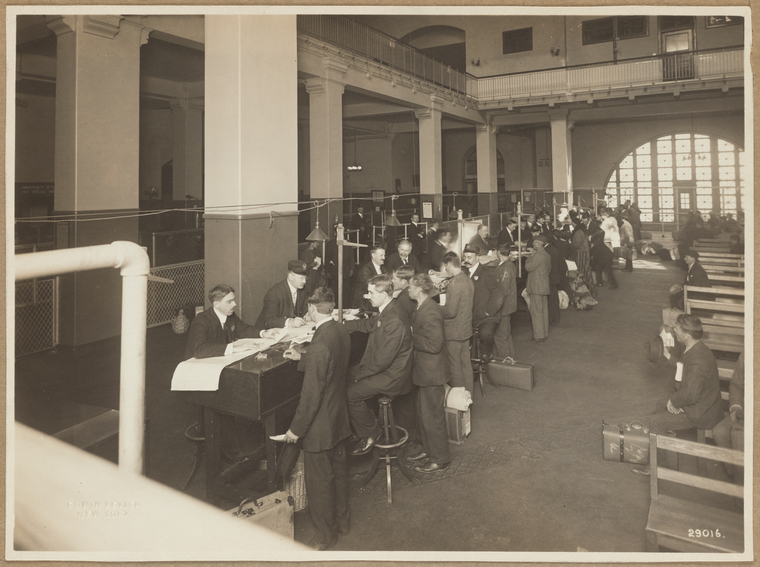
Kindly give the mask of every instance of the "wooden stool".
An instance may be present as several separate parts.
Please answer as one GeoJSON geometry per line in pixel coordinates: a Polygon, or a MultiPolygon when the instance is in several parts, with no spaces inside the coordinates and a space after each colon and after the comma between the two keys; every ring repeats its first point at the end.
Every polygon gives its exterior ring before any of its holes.
{"type": "Polygon", "coordinates": [[[489,362],[489,356],[481,354],[479,327],[473,327],[473,333],[471,343],[471,360],[473,368],[473,373],[477,374],[482,396],[485,397],[484,384],[484,374],[490,383],[490,379],[487,374],[485,365],[489,362]]]}
{"type": "Polygon", "coordinates": [[[388,504],[392,503],[391,459],[395,459],[402,473],[410,480],[416,484],[420,484],[419,479],[415,478],[408,469],[403,457],[399,452],[399,447],[408,440],[408,431],[404,428],[395,425],[391,403],[393,399],[389,396],[384,395],[379,398],[379,417],[382,430],[380,436],[374,446],[372,462],[359,486],[363,486],[373,478],[381,459],[385,461],[386,469],[386,479],[388,504]],[[398,436],[400,431],[402,435],[398,436]]]}

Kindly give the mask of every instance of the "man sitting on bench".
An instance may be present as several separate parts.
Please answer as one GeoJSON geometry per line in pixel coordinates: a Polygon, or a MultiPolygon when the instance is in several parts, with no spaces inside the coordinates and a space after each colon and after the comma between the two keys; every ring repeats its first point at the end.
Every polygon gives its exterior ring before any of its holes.
{"type": "MultiPolygon", "coordinates": [[[[684,284],[676,284],[670,288],[670,307],[684,311],[684,285],[704,287],[712,287],[706,272],[699,262],[699,253],[693,249],[689,249],[684,256],[684,260],[688,268],[686,279],[684,284]]],[[[695,300],[698,297],[694,296],[695,300]]]]}
{"type": "MultiPolygon", "coordinates": [[[[660,435],[673,435],[675,431],[697,428],[704,429],[713,429],[723,418],[717,363],[711,350],[700,340],[703,332],[702,323],[698,317],[690,314],[682,314],[677,317],[673,332],[677,340],[683,344],[685,349],[678,362],[675,377],[680,386],[677,391],[657,404],[657,413],[648,416],[650,432],[660,435]]],[[[648,476],[650,471],[649,467],[632,469],[634,473],[648,476]]]]}
{"type": "MultiPolygon", "coordinates": [[[[729,416],[724,417],[713,429],[713,436],[716,443],[719,447],[729,448],[744,452],[744,413],[743,409],[744,403],[744,352],[742,352],[737,361],[729,386],[729,416]]],[[[728,475],[734,477],[735,482],[740,480],[735,477],[732,465],[726,465],[728,475]]]]}

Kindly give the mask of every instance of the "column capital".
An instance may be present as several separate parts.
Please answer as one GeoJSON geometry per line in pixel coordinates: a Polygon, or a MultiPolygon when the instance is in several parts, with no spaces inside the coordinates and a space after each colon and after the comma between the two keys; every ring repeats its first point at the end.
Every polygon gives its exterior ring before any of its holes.
{"type": "Polygon", "coordinates": [[[53,16],[46,16],[46,25],[58,36],[76,31],[76,16],[71,15],[61,16],[55,15],[53,16]]]}
{"type": "Polygon", "coordinates": [[[99,15],[95,16],[83,16],[83,31],[87,33],[108,39],[113,39],[119,33],[120,23],[123,17],[118,15],[99,15]]]}
{"type": "Polygon", "coordinates": [[[324,73],[324,78],[328,80],[339,82],[348,70],[348,65],[340,60],[332,56],[326,56],[322,58],[322,62],[324,73]]]}
{"type": "Polygon", "coordinates": [[[547,113],[551,120],[566,120],[569,114],[569,109],[563,108],[558,109],[551,109],[547,111],[547,113]]]}
{"type": "Polygon", "coordinates": [[[342,95],[345,91],[345,83],[322,78],[305,79],[304,84],[309,95],[325,94],[327,91],[327,87],[328,83],[336,87],[340,87],[340,94],[342,95]]]}

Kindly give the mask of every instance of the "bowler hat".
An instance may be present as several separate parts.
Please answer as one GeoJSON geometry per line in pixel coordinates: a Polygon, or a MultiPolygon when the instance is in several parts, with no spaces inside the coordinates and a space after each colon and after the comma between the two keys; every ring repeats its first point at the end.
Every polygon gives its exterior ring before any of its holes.
{"type": "Polygon", "coordinates": [[[690,256],[694,258],[696,260],[698,260],[700,256],[699,252],[693,249],[689,249],[684,255],[685,256],[690,256]]]}
{"type": "Polygon", "coordinates": [[[299,275],[307,275],[308,273],[307,268],[307,264],[300,260],[291,260],[288,264],[288,271],[292,272],[299,275]]]}
{"type": "Polygon", "coordinates": [[[539,241],[543,243],[543,244],[547,244],[548,242],[547,238],[542,235],[538,235],[533,238],[533,240],[534,242],[539,241]]]}
{"type": "Polygon", "coordinates": [[[463,250],[463,254],[466,253],[472,253],[477,254],[479,253],[477,249],[469,245],[466,245],[463,250]]]}

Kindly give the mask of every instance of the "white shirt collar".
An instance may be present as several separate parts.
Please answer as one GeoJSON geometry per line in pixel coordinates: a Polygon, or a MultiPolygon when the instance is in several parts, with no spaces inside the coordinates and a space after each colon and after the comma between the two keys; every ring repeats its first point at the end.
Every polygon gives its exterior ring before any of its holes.
{"type": "Polygon", "coordinates": [[[471,279],[473,275],[477,269],[479,265],[479,262],[476,263],[476,264],[469,268],[469,276],[471,279]]]}
{"type": "Polygon", "coordinates": [[[378,308],[380,314],[381,313],[382,313],[385,308],[389,305],[392,299],[393,298],[389,298],[389,300],[378,308]]]}
{"type": "Polygon", "coordinates": [[[332,317],[326,317],[315,325],[315,330],[325,323],[329,321],[333,320],[332,317]]]}
{"type": "Polygon", "coordinates": [[[290,287],[291,298],[295,292],[296,294],[298,290],[292,286],[290,282],[287,279],[286,281],[287,282],[289,289],[290,287]]]}
{"type": "Polygon", "coordinates": [[[372,264],[375,270],[378,275],[382,275],[382,266],[378,265],[373,261],[371,261],[372,264]]]}
{"type": "Polygon", "coordinates": [[[220,321],[221,324],[223,328],[226,322],[227,316],[221,313],[216,307],[213,308],[214,312],[220,321]]]}

